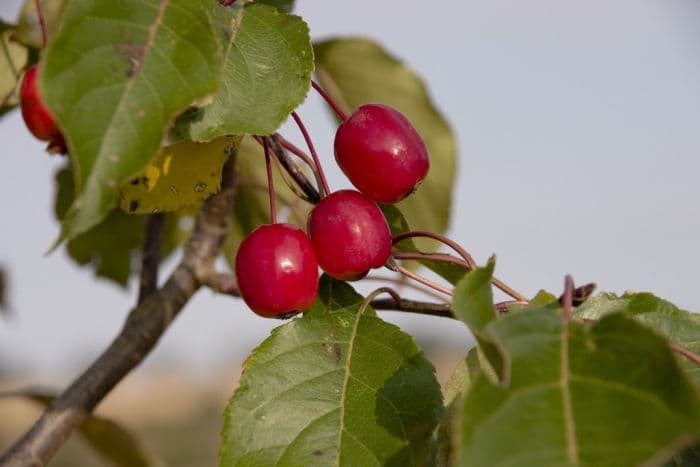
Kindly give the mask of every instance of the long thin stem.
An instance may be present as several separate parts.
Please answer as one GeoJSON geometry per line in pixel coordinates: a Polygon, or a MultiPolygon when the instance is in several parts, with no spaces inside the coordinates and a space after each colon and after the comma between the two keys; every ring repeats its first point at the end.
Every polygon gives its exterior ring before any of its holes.
{"type": "MultiPolygon", "coordinates": [[[[279,140],[279,135],[275,134],[268,141],[270,148],[276,156],[276,159],[284,169],[294,180],[304,193],[305,197],[310,203],[315,204],[319,202],[321,198],[319,192],[310,181],[307,176],[289,156],[279,140]]],[[[315,171],[315,166],[309,158],[307,162],[317,180],[318,186],[320,186],[320,180],[315,171]]]]}
{"type": "Polygon", "coordinates": [[[433,239],[450,247],[464,259],[468,266],[468,270],[473,270],[478,267],[476,262],[468,252],[457,243],[445,236],[434,232],[424,231],[416,230],[418,231],[410,231],[399,234],[393,237],[393,245],[400,241],[408,238],[421,237],[433,239]]]}
{"type": "Polygon", "coordinates": [[[371,302],[371,306],[376,310],[391,310],[426,315],[443,317],[455,319],[448,304],[440,303],[441,304],[404,299],[402,297],[398,302],[393,298],[376,299],[371,302]]]}
{"type": "Polygon", "coordinates": [[[406,260],[429,261],[433,261],[442,262],[459,266],[469,270],[467,263],[463,260],[449,254],[439,253],[408,252],[407,252],[392,250],[392,255],[395,259],[406,260]]]}
{"type": "Polygon", "coordinates": [[[324,197],[331,193],[324,173],[314,146],[309,134],[304,125],[302,121],[296,112],[292,112],[291,114],[296,123],[300,130],[311,153],[313,160],[318,172],[324,192],[324,197]]]}
{"type": "MultiPolygon", "coordinates": [[[[466,261],[448,254],[440,253],[406,252],[393,251],[392,256],[397,259],[401,259],[425,261],[437,261],[460,266],[469,271],[473,270],[466,261]]],[[[527,297],[512,288],[496,277],[494,276],[491,280],[492,284],[499,289],[516,300],[519,301],[527,301],[527,297]]]]}
{"type": "Polygon", "coordinates": [[[268,139],[264,137],[263,140],[263,145],[266,163],[267,178],[268,186],[268,190],[270,209],[270,216],[272,225],[277,223],[277,214],[275,202],[274,179],[273,181],[272,167],[268,139]]]}
{"type": "Polygon", "coordinates": [[[296,156],[303,160],[309,167],[312,171],[316,172],[316,166],[311,157],[298,147],[278,133],[274,133],[276,134],[272,137],[275,139],[286,149],[296,156]]]}
{"type": "Polygon", "coordinates": [[[34,1],[40,25],[42,40],[42,48],[45,48],[47,44],[47,34],[45,21],[43,13],[43,10],[41,5],[40,0],[36,0],[34,1]]]}
{"type": "Polygon", "coordinates": [[[322,88],[319,84],[312,80],[311,83],[313,87],[318,93],[327,103],[334,111],[342,121],[347,120],[347,116],[326,92],[322,88]]]}
{"type": "Polygon", "coordinates": [[[573,279],[571,275],[566,275],[565,279],[565,283],[564,292],[562,298],[563,315],[565,322],[570,321],[572,313],[573,302],[574,284],[573,279]]]}
{"type": "Polygon", "coordinates": [[[449,296],[453,295],[452,291],[446,288],[415,273],[399,265],[395,265],[395,270],[414,280],[431,288],[449,296]]]}
{"type": "Polygon", "coordinates": [[[700,366],[700,356],[694,353],[688,349],[675,343],[671,343],[670,345],[673,350],[684,357],[696,364],[700,366]]]}
{"type": "Polygon", "coordinates": [[[363,314],[368,305],[379,295],[383,293],[389,294],[396,303],[400,302],[401,298],[397,292],[392,289],[388,287],[382,287],[375,290],[368,295],[363,301],[358,310],[358,314],[363,314]]]}
{"type": "Polygon", "coordinates": [[[442,295],[436,292],[429,288],[425,288],[418,285],[413,282],[404,281],[399,278],[381,275],[374,275],[370,274],[363,279],[363,281],[370,281],[387,282],[392,283],[400,287],[406,287],[410,288],[415,291],[428,295],[434,298],[442,301],[447,303],[447,299],[442,295]]]}

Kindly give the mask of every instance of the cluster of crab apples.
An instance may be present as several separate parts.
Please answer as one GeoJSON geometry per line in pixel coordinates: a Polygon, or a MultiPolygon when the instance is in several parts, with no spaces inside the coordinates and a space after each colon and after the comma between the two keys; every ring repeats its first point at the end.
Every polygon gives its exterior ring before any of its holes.
{"type": "Polygon", "coordinates": [[[309,308],[316,298],[318,287],[319,268],[333,278],[350,281],[362,279],[371,269],[383,267],[391,256],[392,238],[387,221],[377,203],[396,203],[412,193],[427,175],[430,163],[426,144],[408,119],[398,110],[382,104],[366,104],[358,108],[338,126],[334,142],[335,161],[357,190],[340,190],[327,194],[313,209],[308,216],[306,232],[291,224],[275,223],[260,226],[244,239],[236,256],[235,270],[241,295],[248,306],[257,314],[268,317],[279,317],[309,308]]]}
{"type": "MultiPolygon", "coordinates": [[[[392,238],[388,224],[377,203],[396,203],[412,193],[426,176],[429,169],[429,157],[425,143],[408,119],[398,110],[382,104],[366,104],[358,108],[340,124],[335,135],[334,150],[336,162],[357,190],[341,190],[326,194],[309,214],[306,232],[293,225],[273,222],[257,228],[241,242],[235,261],[235,271],[241,296],[249,307],[260,316],[282,317],[311,307],[318,293],[319,268],[333,278],[350,281],[362,279],[371,269],[383,267],[391,256],[392,238]]],[[[53,116],[40,97],[38,85],[38,66],[27,68],[20,87],[20,105],[26,126],[36,138],[49,142],[49,150],[65,152],[65,143],[53,116]]]]}

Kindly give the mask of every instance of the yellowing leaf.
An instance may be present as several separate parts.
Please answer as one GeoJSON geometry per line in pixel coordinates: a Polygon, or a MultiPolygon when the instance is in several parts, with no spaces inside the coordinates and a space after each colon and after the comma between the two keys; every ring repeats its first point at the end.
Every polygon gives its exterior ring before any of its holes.
{"type": "Polygon", "coordinates": [[[19,80],[28,58],[28,50],[23,46],[9,39],[13,31],[10,30],[0,33],[0,104],[5,105],[17,105],[19,101],[17,89],[19,80]]]}
{"type": "Polygon", "coordinates": [[[133,214],[145,214],[172,211],[199,203],[220,189],[221,171],[230,151],[241,140],[236,137],[222,137],[207,143],[181,142],[162,148],[155,160],[144,169],[135,177],[120,187],[120,208],[126,212],[133,214]]]}

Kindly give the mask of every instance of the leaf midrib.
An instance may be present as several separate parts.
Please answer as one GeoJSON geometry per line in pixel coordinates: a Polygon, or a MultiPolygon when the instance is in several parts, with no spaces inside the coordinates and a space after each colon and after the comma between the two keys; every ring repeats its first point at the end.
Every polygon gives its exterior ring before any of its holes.
{"type": "Polygon", "coordinates": [[[570,381],[569,338],[569,320],[564,318],[560,335],[561,336],[560,381],[559,381],[562,393],[563,416],[565,427],[567,454],[568,460],[575,465],[579,465],[578,445],[576,437],[570,388],[570,381]]]}
{"type": "MultiPolygon", "coordinates": [[[[154,20],[148,27],[148,34],[140,52],[140,58],[139,69],[129,79],[126,84],[108,124],[101,144],[98,150],[98,157],[96,157],[95,165],[99,165],[101,158],[99,155],[103,154],[105,147],[109,147],[108,141],[115,128],[113,124],[118,115],[121,115],[126,98],[130,93],[132,87],[143,68],[143,61],[151,48],[155,39],[156,33],[162,22],[164,14],[170,0],[161,0],[158,6],[154,20]]],[[[90,186],[96,172],[94,167],[83,188],[90,186]]],[[[79,164],[74,165],[79,166],[79,164]]]]}
{"type": "Polygon", "coordinates": [[[345,431],[344,417],[345,415],[345,402],[349,380],[350,380],[350,365],[354,348],[354,344],[356,339],[362,312],[358,312],[356,315],[355,322],[350,336],[347,355],[344,364],[345,373],[344,378],[340,401],[340,411],[339,431],[337,444],[338,448],[338,454],[336,460],[336,465],[339,467],[342,453],[342,438],[345,431]]]}

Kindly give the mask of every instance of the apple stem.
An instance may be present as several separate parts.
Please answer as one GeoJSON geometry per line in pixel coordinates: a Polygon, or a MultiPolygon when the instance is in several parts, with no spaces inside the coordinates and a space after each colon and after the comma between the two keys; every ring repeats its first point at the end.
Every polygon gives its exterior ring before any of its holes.
{"type": "Polygon", "coordinates": [[[323,184],[318,170],[316,165],[312,159],[302,150],[279,134],[275,134],[275,137],[282,147],[301,159],[306,163],[313,173],[316,180],[317,187],[319,187],[319,191],[322,191],[321,188],[323,184]]]}
{"type": "Polygon", "coordinates": [[[327,103],[329,105],[342,121],[347,120],[347,114],[344,113],[336,103],[323,89],[319,84],[312,80],[311,82],[312,86],[316,91],[327,103]]]}
{"type": "Polygon", "coordinates": [[[454,241],[443,235],[434,232],[415,230],[417,231],[410,231],[399,234],[393,237],[392,244],[395,244],[407,238],[420,237],[431,238],[450,247],[462,257],[468,266],[468,269],[473,270],[477,268],[476,262],[473,258],[467,251],[454,241]]]}
{"type": "Polygon", "coordinates": [[[441,301],[444,302],[448,302],[443,295],[437,293],[431,289],[419,286],[419,285],[405,280],[401,278],[381,275],[374,275],[370,274],[363,279],[363,281],[371,281],[388,282],[396,285],[401,288],[406,287],[441,301]]]}
{"type": "Polygon", "coordinates": [[[40,0],[35,0],[35,6],[37,13],[40,25],[41,32],[42,38],[42,48],[45,48],[47,43],[47,35],[46,26],[40,0]]]}
{"type": "Polygon", "coordinates": [[[375,298],[379,295],[383,293],[389,294],[396,303],[400,303],[401,299],[400,295],[394,290],[389,287],[381,287],[368,294],[358,309],[358,314],[362,315],[366,309],[375,298]]]}
{"type": "Polygon", "coordinates": [[[563,315],[564,320],[567,324],[570,321],[572,312],[572,307],[574,287],[574,283],[573,279],[571,275],[565,275],[565,283],[564,292],[562,297],[563,315]]]}
{"type": "Polygon", "coordinates": [[[391,269],[404,275],[409,278],[414,280],[426,286],[449,296],[453,295],[452,291],[447,288],[442,286],[419,275],[397,264],[389,265],[387,264],[391,269]]]}
{"type": "Polygon", "coordinates": [[[302,121],[298,115],[294,110],[291,114],[296,123],[300,130],[305,140],[317,169],[318,174],[321,181],[321,184],[324,192],[322,197],[324,197],[331,193],[328,184],[313,143],[302,121]]]}
{"type": "MultiPolygon", "coordinates": [[[[416,237],[421,237],[430,238],[451,247],[455,251],[462,257],[464,262],[461,265],[466,269],[470,271],[477,269],[477,264],[471,255],[461,246],[452,240],[440,234],[426,231],[409,231],[397,235],[393,237],[392,243],[395,244],[404,239],[416,237]]],[[[527,297],[506,284],[496,277],[492,277],[492,284],[506,294],[519,301],[528,301],[527,297]]],[[[421,259],[438,261],[451,263],[455,264],[455,260],[459,261],[459,259],[443,254],[429,254],[421,253],[427,257],[422,258],[416,257],[396,258],[399,259],[421,259]]],[[[415,252],[413,256],[418,256],[415,252]]]]}
{"type": "Polygon", "coordinates": [[[305,152],[282,136],[281,134],[277,133],[273,137],[277,138],[281,145],[286,149],[296,156],[300,158],[303,162],[309,166],[309,168],[315,171],[315,165],[313,161],[305,152]]]}
{"type": "Polygon", "coordinates": [[[277,224],[277,219],[275,201],[274,183],[273,178],[271,161],[270,150],[268,140],[266,136],[262,138],[265,156],[266,164],[268,187],[269,200],[270,208],[270,212],[271,224],[277,224]]]}

